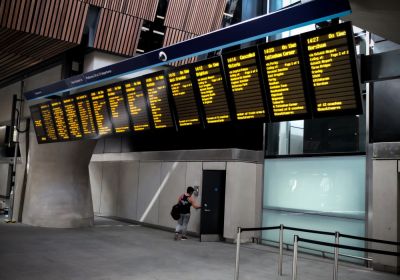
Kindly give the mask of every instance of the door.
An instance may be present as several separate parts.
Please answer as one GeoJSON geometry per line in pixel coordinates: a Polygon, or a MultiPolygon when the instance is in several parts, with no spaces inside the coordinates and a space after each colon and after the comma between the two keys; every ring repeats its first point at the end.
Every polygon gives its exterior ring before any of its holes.
{"type": "Polygon", "coordinates": [[[217,241],[221,240],[223,236],[224,220],[225,185],[226,171],[224,170],[203,170],[202,202],[200,230],[201,237],[201,241],[217,241]]]}

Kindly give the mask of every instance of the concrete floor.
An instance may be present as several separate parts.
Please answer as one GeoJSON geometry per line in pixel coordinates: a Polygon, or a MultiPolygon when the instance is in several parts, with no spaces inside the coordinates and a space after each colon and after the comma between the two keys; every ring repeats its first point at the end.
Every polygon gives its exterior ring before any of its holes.
{"type": "MultiPolygon", "coordinates": [[[[174,241],[172,233],[105,219],[96,219],[96,227],[79,229],[58,229],[38,228],[17,224],[0,223],[0,280],[95,280],[130,280],[134,279],[147,280],[173,279],[178,280],[194,280],[207,279],[218,280],[233,279],[235,256],[235,244],[215,242],[199,242],[197,238],[191,238],[186,241],[174,241]]],[[[291,259],[290,252],[285,252],[284,261],[284,277],[277,277],[277,255],[274,248],[251,244],[243,246],[241,251],[240,280],[249,279],[291,279],[291,259]]],[[[299,259],[299,279],[308,280],[317,280],[332,279],[332,261],[305,255],[299,259]]],[[[339,266],[339,280],[364,279],[399,280],[400,276],[375,272],[361,266],[356,266],[345,263],[339,266]]]]}

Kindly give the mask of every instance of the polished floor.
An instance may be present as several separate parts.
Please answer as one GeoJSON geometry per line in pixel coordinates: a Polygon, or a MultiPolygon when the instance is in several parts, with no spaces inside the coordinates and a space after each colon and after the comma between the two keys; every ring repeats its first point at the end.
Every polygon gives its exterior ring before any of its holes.
{"type": "MultiPolygon", "coordinates": [[[[193,280],[208,279],[217,280],[234,279],[235,245],[221,242],[199,242],[197,238],[181,241],[174,241],[172,233],[106,219],[98,218],[93,228],[75,229],[59,229],[37,228],[19,224],[10,224],[0,223],[0,280],[130,280],[134,279],[143,280],[193,280]]],[[[259,245],[247,244],[241,248],[240,279],[256,280],[283,279],[291,279],[291,270],[292,258],[289,250],[284,253],[284,277],[277,277],[277,255],[274,248],[259,245]]],[[[299,262],[298,279],[307,280],[325,280],[332,279],[332,261],[328,259],[318,258],[307,255],[301,255],[299,262]]],[[[339,279],[348,280],[359,279],[400,280],[398,275],[375,272],[363,266],[356,266],[345,263],[339,267],[339,279]]]]}

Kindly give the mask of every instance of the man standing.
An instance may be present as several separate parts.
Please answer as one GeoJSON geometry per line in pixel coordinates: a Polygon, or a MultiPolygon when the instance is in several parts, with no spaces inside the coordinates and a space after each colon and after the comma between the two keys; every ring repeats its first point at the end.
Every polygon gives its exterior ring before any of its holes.
{"type": "Polygon", "coordinates": [[[187,227],[190,217],[190,207],[192,206],[196,209],[197,209],[201,208],[192,197],[192,195],[194,191],[193,187],[189,186],[186,191],[187,192],[183,194],[179,197],[178,202],[180,206],[180,217],[177,222],[174,239],[177,240],[179,239],[179,234],[181,234],[181,240],[186,240],[187,238],[186,234],[187,232],[187,227]]]}

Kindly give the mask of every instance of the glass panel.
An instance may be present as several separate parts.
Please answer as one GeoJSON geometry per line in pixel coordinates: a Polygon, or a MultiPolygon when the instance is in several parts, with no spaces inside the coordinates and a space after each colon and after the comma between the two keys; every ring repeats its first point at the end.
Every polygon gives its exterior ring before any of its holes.
{"type": "MultiPolygon", "coordinates": [[[[339,233],[365,237],[365,222],[362,220],[333,217],[317,215],[312,215],[304,213],[285,212],[270,210],[263,210],[263,227],[276,226],[283,224],[286,226],[332,232],[338,231],[339,233]]],[[[334,243],[334,236],[332,236],[285,230],[284,233],[284,243],[293,244],[293,236],[297,235],[303,238],[321,241],[325,242],[334,243]]],[[[272,231],[263,231],[262,238],[266,241],[270,241],[279,242],[279,230],[274,230],[272,231]]],[[[334,253],[332,249],[334,248],[307,243],[299,243],[299,246],[310,249],[334,253]]],[[[363,241],[344,238],[340,238],[340,244],[354,246],[364,248],[365,246],[363,241]]],[[[364,253],[362,252],[349,250],[339,249],[339,254],[344,254],[354,256],[363,257],[364,253]]],[[[310,253],[317,253],[319,252],[308,250],[304,250],[310,253]]]]}
{"type": "Polygon", "coordinates": [[[327,212],[333,215],[351,217],[364,218],[365,214],[365,156],[344,156],[340,157],[289,158],[281,159],[269,159],[265,161],[264,180],[264,207],[273,208],[289,209],[305,211],[327,212]]]}
{"type": "Polygon", "coordinates": [[[331,118],[324,118],[309,120],[293,121],[267,124],[267,143],[266,156],[289,155],[309,154],[320,153],[359,152],[365,152],[365,115],[359,116],[347,116],[331,118]],[[295,141],[294,145],[291,141],[295,141]]]}

